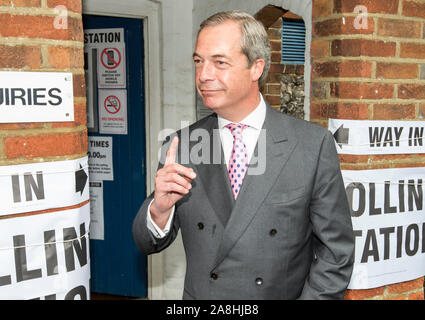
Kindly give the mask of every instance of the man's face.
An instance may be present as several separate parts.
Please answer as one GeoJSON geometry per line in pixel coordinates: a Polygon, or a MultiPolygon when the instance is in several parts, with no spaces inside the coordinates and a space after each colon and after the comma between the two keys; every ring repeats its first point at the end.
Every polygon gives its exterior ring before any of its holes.
{"type": "Polygon", "coordinates": [[[234,112],[251,102],[253,96],[258,97],[258,86],[257,81],[259,77],[256,71],[252,71],[257,67],[248,68],[248,61],[246,56],[241,52],[240,45],[241,33],[240,26],[236,23],[232,21],[227,21],[216,26],[205,27],[199,34],[194,54],[193,56],[196,70],[196,84],[198,92],[202,98],[205,106],[222,115],[230,112],[234,112]]]}

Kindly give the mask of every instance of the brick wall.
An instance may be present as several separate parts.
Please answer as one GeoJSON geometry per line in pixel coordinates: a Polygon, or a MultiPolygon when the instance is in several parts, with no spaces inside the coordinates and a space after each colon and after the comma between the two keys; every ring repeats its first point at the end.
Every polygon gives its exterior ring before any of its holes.
{"type": "MultiPolygon", "coordinates": [[[[304,75],[304,65],[300,64],[289,64],[281,63],[281,58],[282,52],[281,47],[282,21],[282,17],[297,19],[302,19],[302,18],[293,14],[289,10],[276,19],[267,29],[271,47],[271,64],[267,80],[263,87],[260,89],[266,101],[275,109],[280,110],[281,108],[281,80],[282,74],[296,76],[300,76],[304,75]]],[[[275,11],[279,9],[274,9],[275,11]]],[[[261,20],[260,16],[259,20],[261,20]]]]}
{"type": "MultiPolygon", "coordinates": [[[[314,0],[313,5],[313,30],[311,48],[312,66],[311,81],[311,121],[327,128],[329,118],[364,120],[423,120],[425,108],[425,2],[409,0],[314,0]],[[367,10],[367,17],[360,17],[354,12],[356,5],[364,5],[367,10]]],[[[420,154],[412,155],[393,155],[365,156],[340,155],[341,169],[368,169],[414,167],[425,166],[425,155],[420,154]]],[[[423,278],[368,290],[349,290],[345,299],[424,299],[423,278]]]]}
{"type": "Polygon", "coordinates": [[[56,161],[80,158],[86,155],[87,149],[86,106],[86,95],[84,77],[82,11],[81,0],[0,0],[0,71],[72,72],[73,76],[74,96],[74,122],[40,123],[20,123],[0,124],[0,165],[7,165],[46,161],[56,161]],[[55,10],[58,5],[65,6],[67,10],[67,18],[62,18],[63,11],[55,10]]]}

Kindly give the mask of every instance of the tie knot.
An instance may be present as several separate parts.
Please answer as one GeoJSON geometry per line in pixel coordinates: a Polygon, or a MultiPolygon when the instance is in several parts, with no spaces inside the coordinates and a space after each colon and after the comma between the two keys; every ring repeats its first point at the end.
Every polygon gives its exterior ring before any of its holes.
{"type": "Polygon", "coordinates": [[[248,125],[236,123],[230,123],[225,126],[230,130],[230,131],[235,139],[241,139],[242,135],[242,130],[248,127],[248,125]]]}

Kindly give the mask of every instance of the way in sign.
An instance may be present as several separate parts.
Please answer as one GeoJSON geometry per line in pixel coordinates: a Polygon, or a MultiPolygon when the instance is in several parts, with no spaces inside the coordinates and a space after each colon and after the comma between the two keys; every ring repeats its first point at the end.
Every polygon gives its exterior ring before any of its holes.
{"type": "MultiPolygon", "coordinates": [[[[369,127],[369,137],[370,147],[389,147],[400,146],[400,142],[405,142],[401,138],[404,127],[369,127]]],[[[423,139],[424,127],[409,127],[408,137],[407,141],[409,146],[423,146],[423,139]]]]}

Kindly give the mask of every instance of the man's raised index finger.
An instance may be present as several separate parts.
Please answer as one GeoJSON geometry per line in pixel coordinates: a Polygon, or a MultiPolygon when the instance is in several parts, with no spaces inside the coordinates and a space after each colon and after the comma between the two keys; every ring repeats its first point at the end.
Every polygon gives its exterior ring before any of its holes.
{"type": "Polygon", "coordinates": [[[175,163],[176,159],[177,150],[178,146],[179,140],[177,136],[175,136],[172,141],[170,147],[167,152],[166,156],[165,165],[169,165],[170,164],[175,163]]]}

